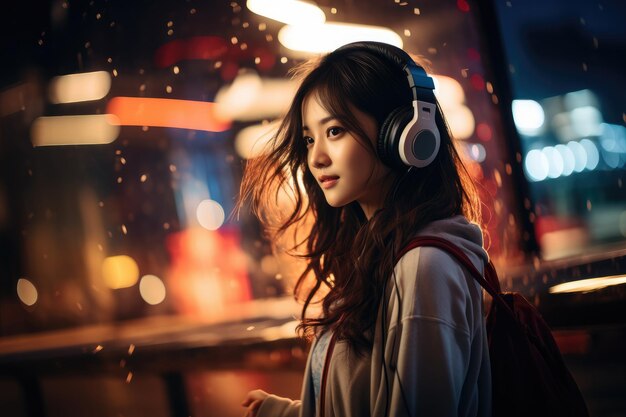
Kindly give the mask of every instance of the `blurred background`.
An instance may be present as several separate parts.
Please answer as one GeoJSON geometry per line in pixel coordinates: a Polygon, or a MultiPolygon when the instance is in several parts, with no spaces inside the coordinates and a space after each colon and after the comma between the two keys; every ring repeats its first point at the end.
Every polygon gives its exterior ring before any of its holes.
{"type": "Polygon", "coordinates": [[[626,416],[626,187],[626,73],[622,67],[626,49],[626,5],[623,1],[456,0],[298,1],[294,0],[204,1],[27,0],[4,5],[0,39],[0,408],[5,416],[239,416],[245,392],[257,388],[297,399],[308,348],[294,333],[301,308],[291,294],[302,264],[282,253],[274,253],[257,220],[245,208],[238,216],[232,213],[245,161],[254,157],[275,129],[295,90],[288,71],[304,60],[356,40],[376,40],[401,47],[418,58],[436,80],[436,93],[470,172],[481,185],[485,244],[507,290],[521,291],[546,318],[594,416],[626,416]]]}

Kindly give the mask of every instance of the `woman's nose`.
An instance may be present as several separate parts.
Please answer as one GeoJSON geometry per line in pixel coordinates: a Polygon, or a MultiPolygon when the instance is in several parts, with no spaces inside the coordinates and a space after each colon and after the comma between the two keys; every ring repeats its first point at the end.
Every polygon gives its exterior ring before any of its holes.
{"type": "Polygon", "coordinates": [[[316,141],[310,151],[310,164],[314,167],[318,169],[328,167],[331,163],[331,159],[325,146],[322,141],[316,141]]]}

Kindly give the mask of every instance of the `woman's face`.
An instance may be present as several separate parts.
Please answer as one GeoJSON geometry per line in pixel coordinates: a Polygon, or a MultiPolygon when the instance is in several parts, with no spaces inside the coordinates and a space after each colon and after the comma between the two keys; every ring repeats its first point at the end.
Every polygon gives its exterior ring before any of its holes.
{"type": "MultiPolygon", "coordinates": [[[[347,131],[345,126],[320,105],[318,95],[313,93],[308,96],[303,103],[303,139],[306,143],[308,167],[320,186],[329,205],[336,207],[344,206],[354,201],[358,201],[367,217],[370,218],[377,209],[381,207],[387,190],[391,182],[390,169],[386,167],[366,145],[356,137],[356,133],[347,131]]],[[[352,107],[353,114],[368,137],[361,139],[372,142],[377,138],[378,127],[374,118],[352,107]]]]}

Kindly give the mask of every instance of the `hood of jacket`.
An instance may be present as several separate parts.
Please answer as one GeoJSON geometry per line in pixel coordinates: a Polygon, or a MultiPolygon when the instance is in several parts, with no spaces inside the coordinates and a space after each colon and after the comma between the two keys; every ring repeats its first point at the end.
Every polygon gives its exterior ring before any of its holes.
{"type": "Polygon", "coordinates": [[[437,236],[448,240],[463,250],[477,268],[481,271],[483,262],[486,264],[489,260],[488,254],[483,247],[483,232],[479,225],[472,223],[463,215],[457,215],[452,217],[433,221],[420,230],[416,236],[437,236]]]}

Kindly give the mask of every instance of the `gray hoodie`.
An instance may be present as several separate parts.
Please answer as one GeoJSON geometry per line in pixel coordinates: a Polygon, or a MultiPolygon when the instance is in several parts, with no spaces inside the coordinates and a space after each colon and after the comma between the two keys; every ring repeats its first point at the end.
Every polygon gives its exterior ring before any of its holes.
{"type": "MultiPolygon", "coordinates": [[[[385,319],[379,308],[372,353],[360,358],[349,350],[346,341],[336,341],[330,361],[325,392],[325,417],[410,416],[414,417],[491,416],[491,376],[481,287],[467,271],[448,252],[432,247],[419,247],[408,251],[395,266],[395,279],[390,279],[387,312],[385,319]],[[385,342],[383,347],[382,328],[383,318],[385,325],[385,342]],[[395,288],[396,282],[400,295],[398,299],[395,288]]],[[[444,237],[463,250],[479,271],[483,272],[488,256],[482,245],[482,232],[478,225],[469,222],[461,215],[430,223],[417,234],[444,237]]],[[[315,417],[317,408],[311,377],[311,353],[315,348],[317,338],[313,342],[305,370],[301,400],[292,400],[272,395],[265,399],[258,411],[257,417],[315,417]]]]}

